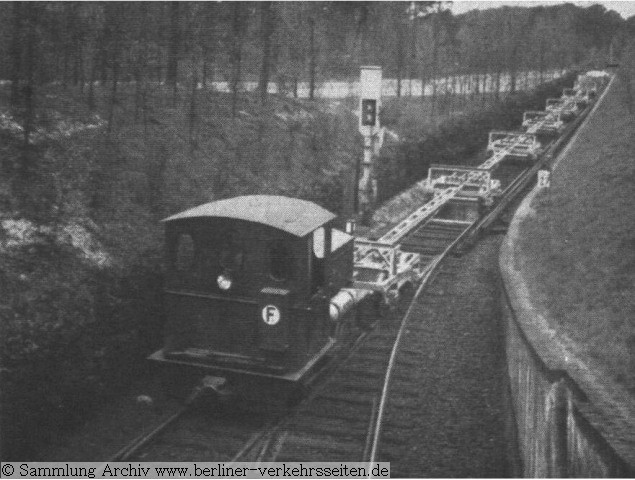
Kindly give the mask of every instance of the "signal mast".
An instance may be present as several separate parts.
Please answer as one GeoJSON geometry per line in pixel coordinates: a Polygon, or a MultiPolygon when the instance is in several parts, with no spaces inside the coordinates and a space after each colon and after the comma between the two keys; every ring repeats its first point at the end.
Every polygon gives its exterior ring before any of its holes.
{"type": "Polygon", "coordinates": [[[357,180],[356,211],[361,220],[362,224],[369,224],[370,216],[377,200],[377,182],[374,163],[374,157],[379,151],[383,142],[383,132],[380,125],[379,114],[381,107],[382,85],[382,68],[378,66],[361,66],[360,79],[359,130],[364,138],[364,152],[361,167],[357,172],[357,180]]]}

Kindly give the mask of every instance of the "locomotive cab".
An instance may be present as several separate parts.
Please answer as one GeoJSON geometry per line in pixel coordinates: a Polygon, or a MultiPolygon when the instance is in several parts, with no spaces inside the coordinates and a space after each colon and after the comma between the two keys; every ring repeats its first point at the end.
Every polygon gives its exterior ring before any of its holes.
{"type": "Polygon", "coordinates": [[[348,285],[352,276],[353,237],[334,228],[335,215],[310,202],[278,196],[253,195],[211,202],[164,219],[166,230],[166,276],[165,293],[166,327],[164,348],[151,356],[152,360],[194,367],[209,375],[252,375],[278,378],[290,381],[300,381],[335,345],[335,325],[329,316],[329,298],[348,285]]]}

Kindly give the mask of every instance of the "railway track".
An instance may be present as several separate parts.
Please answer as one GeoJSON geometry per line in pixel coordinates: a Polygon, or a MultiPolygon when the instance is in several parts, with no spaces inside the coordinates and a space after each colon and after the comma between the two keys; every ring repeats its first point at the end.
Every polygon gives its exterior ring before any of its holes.
{"type": "MultiPolygon", "coordinates": [[[[420,254],[423,266],[423,280],[416,292],[412,291],[402,296],[402,300],[373,331],[362,334],[347,351],[346,355],[333,361],[313,383],[310,393],[297,405],[283,412],[267,413],[248,413],[223,406],[212,408],[204,405],[185,407],[147,435],[140,437],[113,457],[112,461],[134,460],[143,461],[191,461],[200,460],[229,462],[246,461],[258,462],[271,461],[391,461],[406,445],[403,434],[412,425],[393,414],[385,425],[386,413],[389,409],[410,408],[420,392],[416,388],[416,372],[422,363],[421,355],[428,355],[411,339],[423,336],[426,329],[419,323],[410,326],[413,315],[443,309],[452,299],[445,294],[463,273],[463,259],[450,256],[464,243],[468,243],[495,221],[532,180],[536,171],[562,147],[590,109],[588,108],[565,131],[559,139],[548,145],[540,159],[531,166],[502,166],[500,177],[503,194],[497,205],[486,215],[475,220],[454,221],[441,218],[429,219],[406,235],[401,244],[404,250],[420,254]],[[401,344],[404,333],[409,327],[414,334],[401,344]],[[418,300],[425,289],[424,300],[418,300]]],[[[399,473],[405,476],[415,474],[407,469],[399,473]]]]}
{"type": "Polygon", "coordinates": [[[335,376],[348,357],[353,356],[364,343],[370,332],[364,332],[351,341],[347,348],[341,349],[341,355],[336,357],[314,376],[309,387],[312,391],[296,405],[283,410],[277,407],[269,411],[250,412],[215,401],[211,403],[206,401],[204,389],[194,393],[186,404],[149,432],[136,438],[110,458],[110,462],[131,461],[199,461],[203,458],[209,461],[228,462],[258,461],[267,452],[272,439],[290,417],[305,407],[320,393],[329,379],[335,376]]]}

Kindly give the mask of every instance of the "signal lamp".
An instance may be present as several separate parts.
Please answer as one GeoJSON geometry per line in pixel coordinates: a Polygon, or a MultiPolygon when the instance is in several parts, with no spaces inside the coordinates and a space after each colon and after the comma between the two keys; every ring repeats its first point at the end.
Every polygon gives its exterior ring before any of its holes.
{"type": "Polygon", "coordinates": [[[232,286],[233,282],[230,276],[226,274],[222,274],[218,276],[217,280],[217,284],[220,289],[224,291],[228,291],[232,286]]]}

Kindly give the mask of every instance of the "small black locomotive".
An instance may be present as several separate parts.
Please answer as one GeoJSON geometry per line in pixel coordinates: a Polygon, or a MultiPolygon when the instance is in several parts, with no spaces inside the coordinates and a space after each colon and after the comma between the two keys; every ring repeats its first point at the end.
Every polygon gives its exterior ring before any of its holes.
{"type": "Polygon", "coordinates": [[[211,202],[182,212],[165,219],[167,268],[165,290],[166,327],[164,347],[152,355],[149,359],[178,367],[176,371],[217,376],[232,383],[267,379],[301,383],[336,346],[343,324],[348,324],[360,314],[355,307],[366,298],[372,297],[373,292],[349,288],[352,276],[354,240],[352,236],[336,228],[336,215],[311,202],[280,196],[252,195],[211,202]]]}

